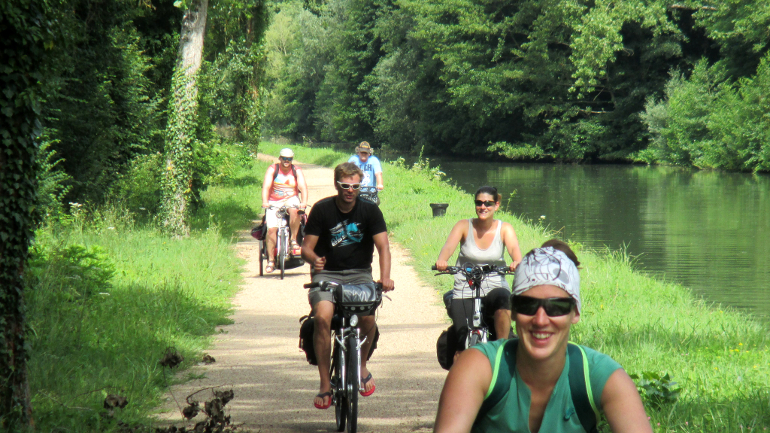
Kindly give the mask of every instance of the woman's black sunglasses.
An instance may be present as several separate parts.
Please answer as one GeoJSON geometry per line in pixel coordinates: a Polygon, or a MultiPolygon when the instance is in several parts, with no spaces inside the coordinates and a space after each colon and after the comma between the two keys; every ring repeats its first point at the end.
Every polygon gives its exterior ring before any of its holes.
{"type": "Polygon", "coordinates": [[[543,299],[520,295],[514,295],[511,299],[512,308],[516,313],[529,316],[534,316],[540,307],[543,307],[546,314],[550,317],[563,316],[569,313],[576,303],[574,299],[570,297],[562,298],[547,298],[543,299]]]}
{"type": "Polygon", "coordinates": [[[484,205],[489,208],[493,207],[495,204],[495,202],[493,201],[489,201],[475,200],[475,205],[478,207],[484,205]]]}

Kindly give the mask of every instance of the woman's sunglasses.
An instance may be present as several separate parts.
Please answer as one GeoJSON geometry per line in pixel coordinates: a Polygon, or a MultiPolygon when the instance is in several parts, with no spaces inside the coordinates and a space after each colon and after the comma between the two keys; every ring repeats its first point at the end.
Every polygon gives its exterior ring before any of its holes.
{"type": "Polygon", "coordinates": [[[290,162],[294,159],[291,157],[280,157],[280,159],[283,161],[290,162]]]}
{"type": "Polygon", "coordinates": [[[358,190],[362,187],[360,183],[353,184],[349,183],[343,183],[339,181],[337,181],[337,182],[341,189],[346,190],[350,189],[351,188],[354,190],[358,190]]]}
{"type": "Polygon", "coordinates": [[[547,298],[543,299],[520,295],[514,295],[511,300],[512,308],[516,313],[533,317],[541,306],[549,317],[564,316],[570,312],[576,303],[574,299],[570,297],[562,298],[547,298]]]}
{"type": "Polygon", "coordinates": [[[495,204],[495,202],[493,201],[489,201],[475,200],[475,205],[476,207],[480,207],[483,205],[484,205],[489,208],[494,206],[495,204]]]}

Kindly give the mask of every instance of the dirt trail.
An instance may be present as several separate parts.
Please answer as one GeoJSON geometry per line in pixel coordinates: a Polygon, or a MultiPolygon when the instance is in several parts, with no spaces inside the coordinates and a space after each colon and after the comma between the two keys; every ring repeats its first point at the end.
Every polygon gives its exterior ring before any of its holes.
{"type": "MultiPolygon", "coordinates": [[[[309,281],[308,265],[287,271],[285,279],[281,282],[278,271],[259,278],[258,243],[244,232],[236,246],[237,254],[248,261],[244,271],[244,284],[234,300],[233,324],[222,327],[213,347],[208,353],[216,359],[215,364],[195,366],[189,373],[206,377],[173,387],[172,394],[182,405],[186,396],[201,388],[218,386],[235,391],[235,398],[225,408],[240,431],[259,432],[334,432],[334,408],[319,410],[313,407],[313,397],[318,391],[318,373],[316,367],[308,364],[298,346],[298,319],[309,312],[306,291],[301,285],[309,281]]],[[[392,275],[397,287],[382,304],[377,317],[382,335],[369,365],[378,389],[372,396],[359,399],[359,432],[427,432],[432,430],[439,395],[446,373],[436,362],[435,343],[440,331],[446,328],[445,311],[438,304],[431,288],[420,285],[416,272],[407,265],[408,253],[397,244],[391,243],[392,275]]],[[[304,171],[309,189],[310,203],[334,194],[332,170],[314,165],[297,163],[304,171]]],[[[185,422],[170,394],[161,419],[181,427],[204,419],[204,414],[185,422]]],[[[210,390],[199,394],[201,399],[209,398],[210,390]]],[[[375,279],[379,272],[375,257],[375,279]]]]}

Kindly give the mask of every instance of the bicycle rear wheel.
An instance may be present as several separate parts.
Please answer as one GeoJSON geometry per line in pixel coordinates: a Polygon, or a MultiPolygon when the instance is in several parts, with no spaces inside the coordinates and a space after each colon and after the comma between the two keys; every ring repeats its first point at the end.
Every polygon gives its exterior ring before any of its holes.
{"type": "Polygon", "coordinates": [[[280,278],[284,280],[285,268],[285,264],[286,256],[288,252],[287,245],[288,247],[288,237],[285,230],[280,230],[278,238],[278,249],[277,253],[278,257],[278,262],[280,269],[280,278]]]}
{"type": "Polygon", "coordinates": [[[342,346],[334,339],[333,360],[332,393],[333,391],[335,398],[336,431],[340,432],[344,431],[346,426],[346,421],[348,414],[348,404],[346,394],[344,387],[344,356],[342,356],[342,346]]]}
{"type": "Polygon", "coordinates": [[[359,376],[360,366],[359,352],[357,346],[358,340],[354,334],[350,334],[346,340],[347,364],[347,385],[349,410],[348,413],[348,433],[356,433],[357,429],[358,403],[360,380],[359,376]]]}

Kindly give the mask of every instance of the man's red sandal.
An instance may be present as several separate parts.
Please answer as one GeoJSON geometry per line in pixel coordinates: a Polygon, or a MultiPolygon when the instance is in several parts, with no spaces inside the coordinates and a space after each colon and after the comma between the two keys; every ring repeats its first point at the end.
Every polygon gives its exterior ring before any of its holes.
{"type": "Polygon", "coordinates": [[[322,402],[323,402],[328,395],[329,399],[329,403],[325,405],[323,403],[320,405],[314,402],[314,406],[319,409],[327,409],[331,406],[332,402],[332,392],[323,392],[325,393],[320,393],[316,395],[316,398],[321,398],[322,402]]]}
{"type": "Polygon", "coordinates": [[[377,385],[373,385],[371,389],[367,392],[366,390],[365,392],[366,385],[368,382],[372,380],[372,375],[370,372],[367,377],[362,380],[361,383],[362,386],[360,392],[361,396],[366,397],[371,395],[375,392],[376,386],[377,385]]]}

